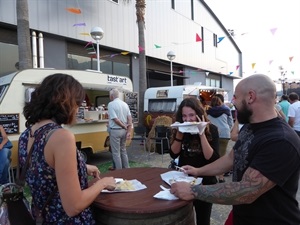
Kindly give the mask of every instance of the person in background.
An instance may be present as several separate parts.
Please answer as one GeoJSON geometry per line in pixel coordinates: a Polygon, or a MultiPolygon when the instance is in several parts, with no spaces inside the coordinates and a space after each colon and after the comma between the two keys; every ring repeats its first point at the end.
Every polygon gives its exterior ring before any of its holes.
{"type": "Polygon", "coordinates": [[[279,117],[285,120],[286,122],[286,117],[282,110],[281,106],[277,103],[276,102],[274,106],[278,116],[279,117]]]}
{"type": "MultiPolygon", "coordinates": [[[[224,156],[226,153],[227,148],[229,140],[230,140],[230,132],[232,128],[233,124],[233,120],[232,116],[231,111],[222,101],[218,96],[213,96],[211,100],[210,108],[207,111],[209,121],[213,124],[218,128],[219,136],[219,153],[220,157],[224,156]]],[[[224,174],[221,174],[220,176],[219,174],[219,183],[225,183],[224,174]]]]}
{"type": "Polygon", "coordinates": [[[278,104],[280,105],[283,112],[285,116],[286,121],[288,122],[288,111],[290,104],[288,100],[288,96],[286,95],[282,95],[280,102],[278,104]]]}
{"type": "Polygon", "coordinates": [[[9,140],[5,131],[2,125],[0,125],[0,133],[2,141],[0,144],[0,185],[4,184],[9,182],[9,174],[8,170],[10,162],[11,151],[10,148],[5,147],[5,145],[9,140]]]}
{"type": "MultiPolygon", "coordinates": [[[[206,127],[201,124],[198,126],[199,132],[198,134],[182,133],[178,130],[175,130],[173,138],[173,142],[171,145],[170,154],[171,158],[175,159],[179,156],[178,163],[179,168],[184,165],[191,165],[195,167],[201,167],[214,161],[219,158],[218,150],[219,144],[219,137],[217,127],[210,123],[206,127]]],[[[204,109],[199,101],[195,98],[186,98],[181,103],[176,114],[176,121],[181,123],[186,122],[198,122],[202,121],[207,122],[208,120],[204,109]]],[[[197,200],[194,203],[197,221],[197,225],[209,225],[212,206],[212,204],[210,203],[197,200]]],[[[217,183],[217,180],[215,176],[204,176],[203,179],[202,184],[209,185],[217,183]]]]}
{"type": "Polygon", "coordinates": [[[110,92],[110,98],[111,102],[109,102],[108,107],[109,120],[110,138],[110,144],[114,163],[116,169],[129,168],[129,164],[128,157],[126,149],[126,140],[130,140],[131,136],[132,126],[132,119],[130,111],[128,104],[123,101],[119,98],[119,91],[116,89],[112,89],[110,92]]]}
{"type": "Polygon", "coordinates": [[[298,135],[300,138],[300,103],[298,94],[294,92],[293,92],[289,94],[289,98],[291,105],[289,106],[288,115],[288,123],[295,131],[298,135]]]}
{"type": "Polygon", "coordinates": [[[31,101],[25,104],[23,111],[26,121],[26,130],[20,135],[18,148],[19,162],[20,168],[24,169],[25,164],[28,153],[32,147],[32,153],[29,167],[26,172],[26,181],[30,189],[32,196],[32,212],[36,217],[36,213],[44,208],[42,213],[44,220],[44,224],[54,224],[61,225],[66,224],[91,225],[95,224],[90,206],[103,189],[113,190],[116,185],[113,177],[100,178],[100,173],[97,167],[85,164],[80,152],[77,150],[75,136],[68,129],[64,129],[61,125],[73,125],[76,121],[76,116],[79,107],[84,99],[85,92],[81,84],[70,75],[57,73],[46,77],[39,86],[37,86],[31,96],[31,101]],[[93,176],[95,179],[94,185],[88,186],[88,176],[93,176]],[[50,202],[45,205],[49,196],[52,196],[50,202]]]}
{"type": "Polygon", "coordinates": [[[270,224],[274,225],[291,224],[300,224],[300,212],[298,203],[296,197],[298,187],[300,170],[300,140],[298,136],[285,121],[278,117],[274,107],[274,103],[276,96],[276,88],[274,83],[267,75],[255,74],[243,79],[237,84],[234,95],[234,102],[237,112],[237,118],[240,123],[244,124],[239,133],[238,139],[235,144],[231,152],[212,163],[201,168],[197,168],[190,166],[182,166],[186,173],[195,176],[209,176],[221,173],[228,170],[233,167],[233,173],[232,182],[227,182],[223,184],[211,185],[197,185],[193,186],[185,182],[178,182],[171,185],[171,193],[183,200],[190,200],[197,199],[208,202],[229,205],[233,205],[233,225],[255,225],[270,224]]]}

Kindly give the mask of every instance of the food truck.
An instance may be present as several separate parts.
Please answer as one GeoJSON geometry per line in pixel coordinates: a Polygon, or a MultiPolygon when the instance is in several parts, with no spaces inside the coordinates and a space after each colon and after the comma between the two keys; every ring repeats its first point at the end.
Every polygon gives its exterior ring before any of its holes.
{"type": "Polygon", "coordinates": [[[172,118],[173,122],[175,122],[175,114],[182,100],[188,97],[194,97],[200,100],[204,106],[210,104],[210,101],[213,96],[218,93],[225,94],[225,91],[221,88],[198,85],[195,84],[193,85],[169,86],[165,87],[155,87],[149,88],[145,91],[144,98],[144,124],[147,128],[149,132],[153,124],[155,119],[159,116],[168,116],[172,118]]]}
{"type": "Polygon", "coordinates": [[[120,89],[120,99],[126,99],[126,95],[132,96],[133,86],[130,78],[120,76],[101,73],[94,71],[63,70],[47,69],[29,69],[16,72],[0,77],[0,121],[7,133],[9,138],[13,144],[12,153],[12,167],[17,166],[17,158],[18,140],[21,132],[25,131],[25,119],[23,113],[23,108],[26,101],[30,101],[30,96],[36,85],[40,83],[46,76],[56,73],[62,73],[71,75],[81,83],[86,92],[86,98],[79,110],[77,117],[77,123],[71,126],[64,125],[64,128],[69,129],[75,135],[77,148],[78,147],[87,161],[93,153],[109,150],[103,146],[108,135],[107,129],[108,115],[106,107],[109,101],[109,91],[114,88],[120,89]]]}

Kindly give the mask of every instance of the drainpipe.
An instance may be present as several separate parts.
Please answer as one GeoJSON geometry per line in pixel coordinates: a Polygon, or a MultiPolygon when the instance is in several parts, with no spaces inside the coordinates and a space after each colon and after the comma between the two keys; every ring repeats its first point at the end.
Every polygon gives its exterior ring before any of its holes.
{"type": "Polygon", "coordinates": [[[43,41],[43,37],[42,33],[39,33],[39,62],[40,68],[44,68],[44,48],[43,41]]]}
{"type": "Polygon", "coordinates": [[[37,45],[36,34],[33,30],[32,35],[32,53],[33,57],[32,55],[33,59],[33,68],[37,68],[37,45]]]}

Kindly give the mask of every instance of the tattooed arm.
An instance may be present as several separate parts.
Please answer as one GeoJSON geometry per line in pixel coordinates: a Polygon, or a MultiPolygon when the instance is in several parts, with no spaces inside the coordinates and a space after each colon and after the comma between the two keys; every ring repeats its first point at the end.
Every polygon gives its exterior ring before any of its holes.
{"type": "Polygon", "coordinates": [[[252,168],[248,168],[245,172],[241,181],[239,182],[232,182],[213,185],[198,185],[191,187],[189,183],[184,182],[180,182],[172,184],[171,189],[171,193],[184,200],[188,200],[197,199],[202,200],[208,202],[229,205],[250,204],[263,194],[275,186],[276,184],[264,176],[258,171],[252,168]]]}

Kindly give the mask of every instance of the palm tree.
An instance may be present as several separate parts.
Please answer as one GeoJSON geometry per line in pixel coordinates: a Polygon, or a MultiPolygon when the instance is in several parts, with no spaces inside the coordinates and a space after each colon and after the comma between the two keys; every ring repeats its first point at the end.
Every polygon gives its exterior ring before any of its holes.
{"type": "Polygon", "coordinates": [[[30,36],[29,23],[28,8],[28,4],[27,0],[17,0],[16,4],[17,20],[17,36],[18,42],[19,62],[19,68],[17,69],[21,70],[25,69],[32,68],[32,61],[31,54],[32,56],[31,49],[30,36]]]}
{"type": "MultiPolygon", "coordinates": [[[[139,93],[139,100],[138,105],[139,103],[138,112],[138,126],[142,126],[144,122],[143,113],[144,94],[147,88],[146,77],[146,63],[145,42],[145,31],[144,33],[145,25],[145,16],[146,0],[136,0],[136,5],[135,3],[137,20],[139,39],[139,93]]],[[[131,0],[122,0],[125,2],[129,2],[131,0]]]]}

